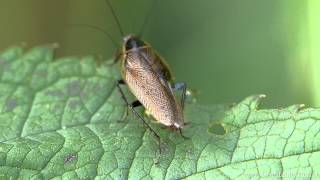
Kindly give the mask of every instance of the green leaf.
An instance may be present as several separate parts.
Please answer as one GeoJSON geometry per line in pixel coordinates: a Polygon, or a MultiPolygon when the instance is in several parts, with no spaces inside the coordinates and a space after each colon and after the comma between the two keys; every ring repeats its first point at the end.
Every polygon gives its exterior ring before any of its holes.
{"type": "Polygon", "coordinates": [[[191,139],[184,139],[176,132],[172,132],[167,129],[162,129],[161,125],[149,122],[161,136],[162,153],[159,157],[156,138],[146,129],[140,121],[131,114],[124,122],[119,122],[126,111],[115,83],[119,76],[118,68],[103,64],[97,65],[92,57],[78,58],[72,57],[53,60],[53,47],[42,46],[25,53],[21,48],[11,48],[0,53],[0,179],[7,178],[39,179],[59,178],[135,179],[242,179],[268,177],[274,179],[300,177],[307,179],[319,177],[320,167],[320,110],[311,108],[301,110],[302,105],[295,105],[282,109],[257,110],[262,95],[252,96],[233,106],[218,105],[206,107],[195,104],[188,104],[185,112],[186,121],[190,123],[182,132],[191,139]]]}

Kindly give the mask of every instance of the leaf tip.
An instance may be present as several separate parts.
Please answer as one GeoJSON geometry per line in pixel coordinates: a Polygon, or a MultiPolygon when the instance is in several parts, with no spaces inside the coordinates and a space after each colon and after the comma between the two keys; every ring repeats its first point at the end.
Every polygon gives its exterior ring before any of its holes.
{"type": "Polygon", "coordinates": [[[247,104],[250,108],[252,110],[256,110],[260,104],[262,99],[266,98],[266,95],[264,94],[259,94],[257,95],[253,95],[246,98],[241,104],[247,104]]]}

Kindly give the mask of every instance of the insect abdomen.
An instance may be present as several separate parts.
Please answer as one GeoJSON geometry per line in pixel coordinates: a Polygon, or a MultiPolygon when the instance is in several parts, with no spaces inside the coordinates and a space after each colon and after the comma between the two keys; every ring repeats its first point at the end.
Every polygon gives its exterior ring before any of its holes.
{"type": "Polygon", "coordinates": [[[125,79],[129,87],[132,92],[157,121],[167,126],[172,126],[174,122],[178,120],[181,121],[183,119],[180,107],[177,103],[175,98],[171,91],[169,86],[163,83],[167,81],[162,82],[157,73],[153,70],[152,66],[145,61],[145,57],[141,57],[140,53],[131,53],[127,54],[125,75],[125,79]]]}

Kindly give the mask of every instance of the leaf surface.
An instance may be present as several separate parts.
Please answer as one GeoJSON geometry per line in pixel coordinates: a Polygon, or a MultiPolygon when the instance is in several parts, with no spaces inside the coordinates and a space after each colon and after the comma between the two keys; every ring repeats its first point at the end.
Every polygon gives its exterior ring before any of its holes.
{"type": "Polygon", "coordinates": [[[159,157],[156,138],[131,113],[124,122],[119,122],[127,111],[114,83],[119,77],[118,68],[105,65],[98,66],[92,57],[77,58],[71,57],[53,60],[53,48],[49,46],[41,46],[25,52],[20,47],[9,48],[0,54],[0,177],[9,178],[57,178],[138,179],[232,179],[237,178],[242,179],[267,177],[271,178],[290,177],[302,177],[308,179],[319,177],[320,167],[319,163],[320,157],[320,110],[312,108],[302,109],[302,105],[295,105],[282,109],[257,109],[262,95],[250,96],[234,106],[216,105],[206,107],[195,104],[187,104],[185,113],[186,121],[190,123],[182,132],[191,139],[184,140],[177,132],[172,132],[167,129],[162,129],[160,125],[148,121],[161,137],[162,153],[159,157]]]}

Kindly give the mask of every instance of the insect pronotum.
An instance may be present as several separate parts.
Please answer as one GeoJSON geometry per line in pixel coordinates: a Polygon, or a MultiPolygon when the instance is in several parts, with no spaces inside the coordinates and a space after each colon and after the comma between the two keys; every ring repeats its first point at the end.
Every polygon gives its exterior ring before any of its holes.
{"type": "MultiPolygon", "coordinates": [[[[123,38],[122,49],[117,55],[115,61],[121,60],[120,66],[122,77],[124,79],[117,81],[117,86],[125,103],[131,110],[155,136],[158,139],[159,149],[161,153],[160,142],[160,137],[152,127],[144,120],[143,116],[134,109],[142,104],[154,118],[158,122],[173,129],[179,130],[182,137],[184,137],[181,130],[185,125],[183,112],[186,93],[186,83],[174,83],[168,66],[164,59],[153,49],[151,45],[139,38],[143,33],[144,27],[147,23],[151,12],[156,3],[156,0],[153,2],[153,6],[151,7],[149,12],[146,16],[140,31],[139,36],[129,35],[125,36],[120,24],[120,22],[109,0],[105,0],[105,1],[111,12],[118,27],[120,33],[123,38]],[[137,99],[136,101],[129,103],[121,86],[125,84],[128,85],[129,89],[137,99]],[[174,93],[174,92],[182,89],[182,95],[179,102],[174,93]]],[[[111,40],[116,45],[110,34],[95,26],[89,26],[91,27],[104,32],[111,40]]]]}

